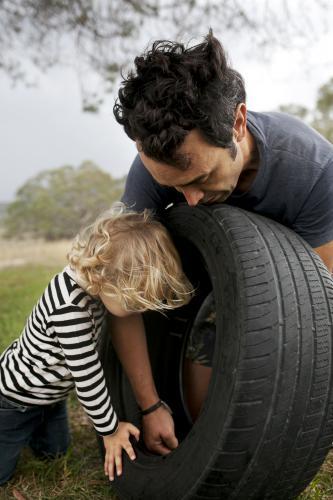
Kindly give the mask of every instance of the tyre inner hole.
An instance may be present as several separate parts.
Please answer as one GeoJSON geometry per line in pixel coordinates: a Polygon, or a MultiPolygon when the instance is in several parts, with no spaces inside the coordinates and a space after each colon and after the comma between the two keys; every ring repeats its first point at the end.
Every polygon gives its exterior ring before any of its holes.
{"type": "Polygon", "coordinates": [[[160,397],[166,401],[172,409],[178,441],[184,439],[198,417],[207,394],[212,368],[216,330],[215,321],[215,306],[212,285],[204,258],[193,244],[183,239],[175,239],[175,243],[180,255],[184,270],[195,289],[195,295],[188,305],[170,312],[166,318],[159,314],[160,325],[156,328],[156,317],[154,331],[148,336],[154,345],[151,358],[155,381],[160,397]],[[156,357],[156,335],[164,336],[163,340],[159,346],[159,353],[156,357]]]}

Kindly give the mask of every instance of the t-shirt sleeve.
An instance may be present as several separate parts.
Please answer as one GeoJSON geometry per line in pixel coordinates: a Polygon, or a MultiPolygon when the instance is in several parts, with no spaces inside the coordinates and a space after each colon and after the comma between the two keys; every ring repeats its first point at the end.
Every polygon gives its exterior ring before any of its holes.
{"type": "Polygon", "coordinates": [[[308,196],[293,224],[293,229],[305,239],[313,248],[318,247],[333,240],[333,160],[323,168],[321,173],[308,196]]]}
{"type": "Polygon", "coordinates": [[[154,210],[159,210],[164,208],[169,204],[178,201],[179,195],[175,189],[171,188],[166,188],[158,184],[151,175],[142,162],[138,154],[131,167],[127,177],[125,188],[121,201],[126,204],[129,208],[139,212],[146,208],[154,210]]]}
{"type": "Polygon", "coordinates": [[[118,418],[112,406],[110,396],[107,389],[103,370],[97,353],[95,341],[93,337],[93,325],[89,312],[75,305],[66,305],[54,312],[50,318],[56,335],[63,351],[67,367],[74,379],[77,396],[85,411],[92,421],[97,432],[101,435],[108,435],[113,433],[117,430],[118,424],[118,418]]]}

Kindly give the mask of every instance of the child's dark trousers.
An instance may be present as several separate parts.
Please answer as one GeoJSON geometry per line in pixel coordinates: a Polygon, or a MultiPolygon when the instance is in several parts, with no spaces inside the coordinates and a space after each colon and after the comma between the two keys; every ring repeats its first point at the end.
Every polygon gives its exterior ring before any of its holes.
{"type": "Polygon", "coordinates": [[[67,414],[66,401],[62,401],[51,405],[30,407],[13,403],[0,394],[0,486],[8,481],[13,474],[21,451],[23,447],[27,446],[31,447],[35,455],[41,458],[54,458],[65,453],[68,448],[70,440],[67,414]]]}

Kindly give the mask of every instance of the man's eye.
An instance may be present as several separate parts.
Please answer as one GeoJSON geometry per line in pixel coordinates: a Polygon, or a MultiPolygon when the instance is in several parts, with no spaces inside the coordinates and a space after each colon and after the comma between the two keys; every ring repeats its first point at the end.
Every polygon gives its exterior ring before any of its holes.
{"type": "Polygon", "coordinates": [[[200,185],[206,183],[209,178],[209,175],[207,175],[207,176],[201,179],[198,183],[200,185]]]}

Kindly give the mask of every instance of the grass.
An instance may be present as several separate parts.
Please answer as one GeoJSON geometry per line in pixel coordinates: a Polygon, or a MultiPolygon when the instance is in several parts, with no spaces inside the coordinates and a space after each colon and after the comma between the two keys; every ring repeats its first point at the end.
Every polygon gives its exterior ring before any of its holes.
{"type": "Polygon", "coordinates": [[[28,239],[20,240],[14,239],[8,240],[3,238],[1,232],[1,224],[0,226],[0,268],[28,265],[39,265],[41,264],[47,267],[51,265],[54,266],[62,266],[66,260],[66,255],[70,248],[71,242],[68,240],[63,240],[48,242],[37,239],[28,239]]]}
{"type": "MultiPolygon", "coordinates": [[[[108,498],[115,498],[104,475],[94,432],[88,420],[74,396],[69,400],[69,410],[73,442],[70,450],[66,456],[51,462],[43,462],[36,460],[28,450],[24,450],[20,460],[14,477],[8,485],[0,490],[0,499],[33,500],[46,500],[50,499],[67,500],[98,500],[108,498]]],[[[34,303],[38,298],[51,277],[62,268],[62,265],[51,266],[30,264],[22,267],[10,267],[0,270],[0,329],[1,333],[0,344],[0,353],[14,339],[19,335],[34,303]]],[[[300,500],[333,500],[333,452],[331,452],[314,480],[298,499],[300,500]]]]}
{"type": "MultiPolygon", "coordinates": [[[[0,499],[35,500],[39,499],[44,500],[52,499],[65,500],[69,499],[78,500],[96,500],[108,498],[115,498],[104,475],[94,430],[74,396],[69,400],[69,408],[72,436],[72,447],[66,456],[51,462],[43,462],[36,459],[29,450],[24,450],[21,457],[14,477],[6,487],[0,488],[0,499]]],[[[0,353],[14,339],[19,335],[34,304],[50,279],[63,266],[51,267],[36,265],[6,268],[0,271],[1,288],[0,293],[0,353]]]]}

